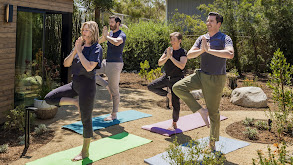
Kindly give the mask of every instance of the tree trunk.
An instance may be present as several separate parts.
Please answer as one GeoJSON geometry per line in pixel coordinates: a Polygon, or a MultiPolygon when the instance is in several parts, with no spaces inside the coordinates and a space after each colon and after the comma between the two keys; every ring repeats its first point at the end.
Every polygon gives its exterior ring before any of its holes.
{"type": "Polygon", "coordinates": [[[98,25],[100,25],[100,9],[99,8],[95,8],[95,20],[98,25]]]}

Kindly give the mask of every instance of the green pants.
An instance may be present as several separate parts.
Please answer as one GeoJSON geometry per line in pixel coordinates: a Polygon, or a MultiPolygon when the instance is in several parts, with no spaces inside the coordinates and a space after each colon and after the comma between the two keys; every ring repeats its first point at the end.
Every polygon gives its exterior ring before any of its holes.
{"type": "Polygon", "coordinates": [[[194,90],[202,89],[203,94],[209,114],[211,128],[210,131],[210,137],[218,141],[219,139],[220,120],[219,107],[223,89],[226,81],[226,75],[208,75],[197,69],[194,73],[188,76],[174,84],[172,89],[175,94],[181,99],[185,102],[192,112],[195,112],[202,108],[200,104],[198,103],[190,92],[194,90]]]}

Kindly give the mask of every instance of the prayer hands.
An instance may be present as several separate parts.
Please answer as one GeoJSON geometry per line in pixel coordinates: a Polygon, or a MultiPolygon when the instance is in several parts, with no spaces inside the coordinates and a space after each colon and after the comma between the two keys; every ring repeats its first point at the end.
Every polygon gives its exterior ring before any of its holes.
{"type": "Polygon", "coordinates": [[[103,27],[102,35],[105,39],[108,35],[108,30],[106,26],[103,27]]]}
{"type": "Polygon", "coordinates": [[[75,48],[77,52],[77,53],[81,53],[82,51],[82,45],[84,41],[82,37],[80,37],[76,40],[75,44],[75,48]]]}
{"type": "Polygon", "coordinates": [[[208,43],[206,38],[205,37],[204,35],[202,38],[202,49],[206,52],[208,52],[210,48],[209,43],[208,43]]]}
{"type": "Polygon", "coordinates": [[[173,53],[173,48],[172,47],[168,47],[167,50],[167,58],[170,59],[173,53]]]}

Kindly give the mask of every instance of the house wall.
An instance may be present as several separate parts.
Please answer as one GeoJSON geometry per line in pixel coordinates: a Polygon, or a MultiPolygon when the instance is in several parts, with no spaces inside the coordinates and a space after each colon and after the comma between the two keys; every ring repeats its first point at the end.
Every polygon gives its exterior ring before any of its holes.
{"type": "Polygon", "coordinates": [[[72,13],[73,11],[73,0],[0,0],[0,124],[4,117],[3,112],[9,110],[13,108],[14,100],[14,88],[15,66],[16,44],[16,32],[17,10],[18,6],[34,8],[39,9],[43,9],[55,11],[67,12],[72,13]],[[5,9],[7,3],[13,5],[13,22],[9,23],[5,22],[5,9]]]}
{"type": "Polygon", "coordinates": [[[201,15],[201,17],[204,21],[205,20],[207,16],[200,12],[197,8],[200,4],[209,4],[213,3],[214,0],[166,0],[166,5],[167,13],[166,11],[167,16],[167,20],[171,20],[173,15],[175,11],[177,8],[179,13],[183,13],[188,15],[192,15],[196,14],[197,15],[201,15]]]}

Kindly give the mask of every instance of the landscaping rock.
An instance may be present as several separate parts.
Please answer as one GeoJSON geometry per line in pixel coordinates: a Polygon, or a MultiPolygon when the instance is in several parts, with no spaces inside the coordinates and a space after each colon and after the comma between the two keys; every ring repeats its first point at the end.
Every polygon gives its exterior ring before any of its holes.
{"type": "Polygon", "coordinates": [[[246,107],[256,108],[267,107],[267,100],[268,100],[266,95],[261,88],[257,87],[244,87],[240,88],[237,88],[232,91],[230,102],[236,105],[238,105],[246,107]]]}

